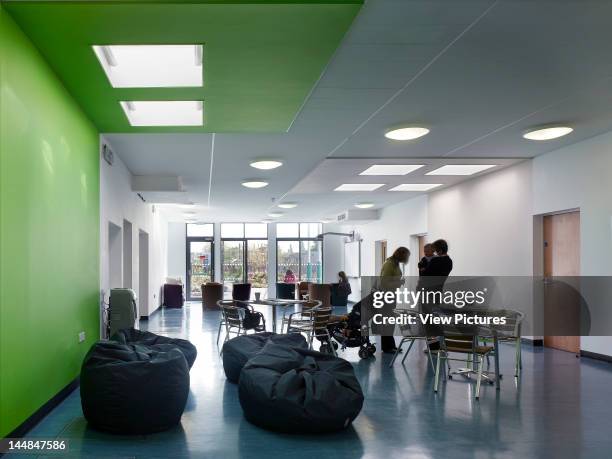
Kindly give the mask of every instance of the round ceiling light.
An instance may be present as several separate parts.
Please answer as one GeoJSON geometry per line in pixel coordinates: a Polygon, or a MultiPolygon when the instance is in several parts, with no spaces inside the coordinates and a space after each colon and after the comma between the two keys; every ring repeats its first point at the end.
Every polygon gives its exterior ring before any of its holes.
{"type": "Polygon", "coordinates": [[[268,224],[273,223],[273,220],[271,219],[263,219],[262,218],[261,223],[268,224]]]}
{"type": "Polygon", "coordinates": [[[555,139],[569,134],[573,132],[573,128],[566,126],[550,126],[548,127],[538,128],[530,130],[523,134],[523,137],[528,140],[543,141],[555,139]]]}
{"type": "Polygon", "coordinates": [[[416,126],[410,126],[408,127],[398,128],[389,130],[385,133],[385,137],[394,140],[403,141],[416,139],[426,135],[431,131],[427,128],[416,126]]]}
{"type": "Polygon", "coordinates": [[[357,203],[353,205],[357,208],[363,209],[366,209],[374,207],[374,203],[364,202],[362,203],[357,203]]]}
{"type": "Polygon", "coordinates": [[[242,186],[249,188],[255,189],[259,188],[263,188],[269,185],[269,182],[260,180],[246,180],[242,182],[242,186]]]}
{"type": "Polygon", "coordinates": [[[291,209],[297,207],[297,203],[293,202],[286,202],[284,203],[278,204],[279,209],[280,208],[287,209],[291,209]]]}
{"type": "Polygon", "coordinates": [[[276,218],[280,217],[284,214],[283,213],[277,212],[269,212],[268,215],[269,217],[276,218]]]}
{"type": "Polygon", "coordinates": [[[251,167],[262,170],[269,170],[277,168],[283,165],[284,164],[280,161],[276,160],[258,160],[256,161],[252,161],[250,164],[251,167]]]}

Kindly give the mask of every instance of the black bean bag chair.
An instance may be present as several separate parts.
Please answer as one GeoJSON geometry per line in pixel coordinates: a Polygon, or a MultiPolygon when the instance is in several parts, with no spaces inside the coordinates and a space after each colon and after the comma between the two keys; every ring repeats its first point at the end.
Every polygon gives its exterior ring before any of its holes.
{"type": "Polygon", "coordinates": [[[268,332],[237,336],[227,341],[223,346],[222,354],[223,358],[223,367],[227,378],[230,382],[237,383],[242,369],[249,359],[259,353],[264,346],[269,341],[288,346],[300,347],[304,349],[308,347],[306,340],[302,335],[297,333],[287,334],[279,334],[268,332]]]}
{"type": "Polygon", "coordinates": [[[260,352],[249,360],[242,370],[239,381],[239,398],[246,420],[263,428],[288,433],[318,433],[335,431],[349,426],[359,413],[362,407],[364,398],[361,388],[350,363],[343,359],[311,350],[284,346],[269,341],[260,352]]]}
{"type": "Polygon", "coordinates": [[[188,397],[190,380],[187,362],[183,353],[176,346],[163,344],[147,346],[122,344],[112,341],[102,340],[93,345],[86,356],[81,368],[80,381],[81,404],[85,418],[92,427],[108,432],[120,434],[147,434],[165,430],[179,423],[188,397]]]}
{"type": "Polygon", "coordinates": [[[149,346],[150,345],[164,344],[173,345],[179,348],[184,354],[188,364],[189,368],[191,368],[197,356],[197,349],[192,343],[187,340],[175,338],[171,338],[154,334],[150,332],[138,330],[133,328],[119,330],[111,338],[111,340],[116,341],[122,344],[137,344],[149,346]]]}

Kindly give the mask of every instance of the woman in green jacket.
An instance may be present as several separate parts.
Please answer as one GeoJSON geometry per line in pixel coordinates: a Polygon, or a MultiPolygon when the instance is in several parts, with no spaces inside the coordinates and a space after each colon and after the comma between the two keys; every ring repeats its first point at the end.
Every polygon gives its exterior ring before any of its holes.
{"type": "MultiPolygon", "coordinates": [[[[399,264],[405,264],[409,262],[410,252],[408,248],[402,246],[396,249],[391,257],[388,258],[384,263],[381,269],[380,276],[380,290],[389,291],[395,291],[395,289],[403,285],[403,273],[399,264]]],[[[382,352],[387,353],[392,353],[396,352],[396,344],[393,336],[381,336],[381,344],[382,352]]]]}

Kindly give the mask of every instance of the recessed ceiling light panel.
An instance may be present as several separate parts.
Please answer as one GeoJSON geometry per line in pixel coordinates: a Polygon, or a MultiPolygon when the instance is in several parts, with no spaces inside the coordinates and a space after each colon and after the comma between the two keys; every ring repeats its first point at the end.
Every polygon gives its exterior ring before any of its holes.
{"type": "Polygon", "coordinates": [[[495,165],[481,165],[473,164],[469,165],[454,164],[450,165],[446,165],[434,170],[427,173],[426,175],[436,175],[463,176],[472,175],[479,172],[495,167],[495,165]]]}
{"type": "Polygon", "coordinates": [[[277,204],[279,208],[287,209],[291,209],[297,207],[298,204],[293,202],[286,202],[284,203],[277,204]]]}
{"type": "Polygon", "coordinates": [[[424,166],[422,165],[403,165],[399,164],[389,165],[380,165],[376,164],[371,166],[358,175],[386,175],[393,176],[397,175],[399,176],[408,174],[424,166]]]}
{"type": "Polygon", "coordinates": [[[363,209],[366,209],[374,207],[374,203],[369,203],[363,202],[365,203],[357,203],[353,205],[357,208],[363,209]]]}
{"type": "Polygon", "coordinates": [[[388,191],[401,191],[414,192],[427,191],[440,186],[443,184],[430,184],[426,183],[424,184],[403,184],[393,187],[388,191]]]}
{"type": "Polygon", "coordinates": [[[104,70],[113,88],[146,88],[169,87],[203,87],[202,55],[203,51],[203,45],[108,45],[106,46],[93,46],[93,50],[104,70]]]}
{"type": "Polygon", "coordinates": [[[573,132],[573,128],[566,126],[552,126],[548,127],[540,128],[526,132],[523,136],[525,139],[539,141],[543,141],[555,139],[569,134],[573,132]]]}
{"type": "Polygon", "coordinates": [[[385,133],[385,137],[389,139],[401,141],[412,140],[422,137],[426,135],[430,132],[427,128],[416,126],[406,126],[408,127],[399,128],[390,130],[385,133]]]}
{"type": "Polygon", "coordinates": [[[281,161],[275,160],[257,160],[259,161],[254,161],[250,163],[250,166],[257,169],[264,170],[269,170],[274,169],[279,167],[283,164],[281,161]]]}
{"type": "Polygon", "coordinates": [[[374,191],[385,185],[383,184],[343,184],[334,189],[334,191],[374,191]]]}
{"type": "Polygon", "coordinates": [[[269,185],[270,184],[266,181],[258,180],[246,180],[242,182],[242,186],[254,189],[263,188],[269,185]]]}
{"type": "Polygon", "coordinates": [[[202,126],[204,121],[203,116],[203,105],[202,101],[122,101],[120,103],[126,115],[131,126],[202,126]]]}

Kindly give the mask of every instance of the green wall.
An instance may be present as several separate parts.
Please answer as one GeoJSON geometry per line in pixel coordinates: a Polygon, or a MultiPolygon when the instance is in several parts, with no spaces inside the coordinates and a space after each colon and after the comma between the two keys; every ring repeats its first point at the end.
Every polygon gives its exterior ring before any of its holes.
{"type": "Polygon", "coordinates": [[[0,5],[0,438],[7,435],[78,375],[81,361],[86,351],[99,335],[99,178],[98,133],[24,34],[0,5]],[[78,344],[79,331],[86,331],[86,342],[78,344]]]}

